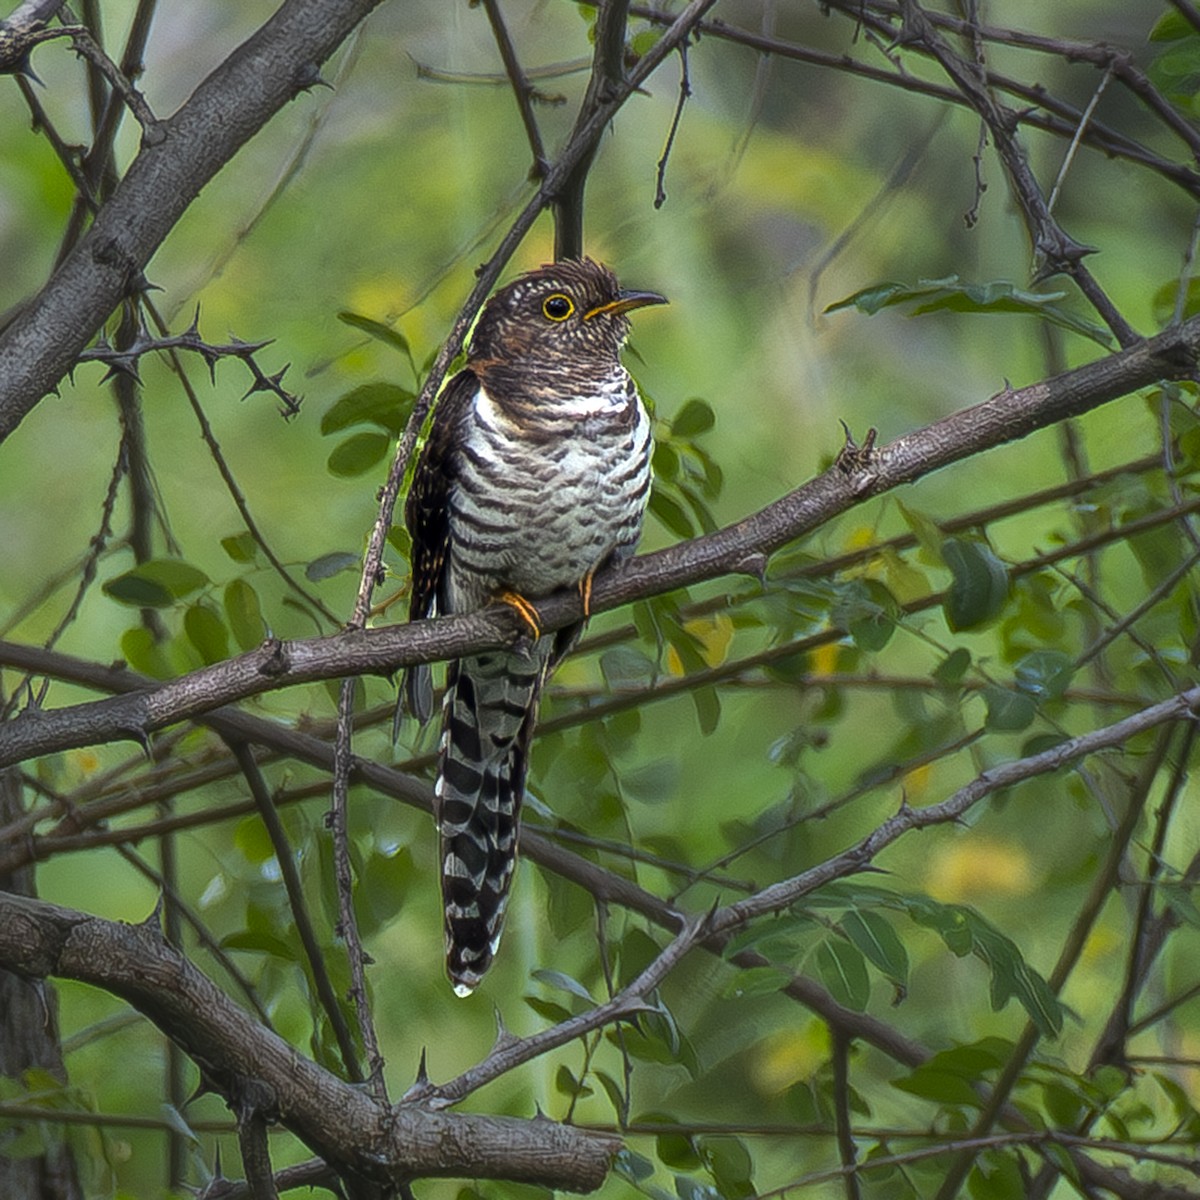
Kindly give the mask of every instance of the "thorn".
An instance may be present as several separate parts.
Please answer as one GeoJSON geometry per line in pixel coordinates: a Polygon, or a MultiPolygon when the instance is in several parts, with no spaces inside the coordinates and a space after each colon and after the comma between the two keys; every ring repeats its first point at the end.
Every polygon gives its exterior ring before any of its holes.
{"type": "Polygon", "coordinates": [[[766,587],[766,573],[769,560],[768,556],[760,552],[753,552],[748,554],[737,563],[734,568],[736,572],[747,575],[757,580],[761,586],[766,587]]]}
{"type": "Polygon", "coordinates": [[[430,1092],[431,1086],[427,1071],[426,1047],[422,1047],[416,1076],[414,1081],[401,1097],[401,1102],[412,1102],[421,1100],[430,1092]]]}
{"type": "Polygon", "coordinates": [[[46,86],[44,82],[35,72],[32,68],[28,52],[10,68],[11,72],[17,74],[21,75],[42,87],[46,86]]]}
{"type": "Polygon", "coordinates": [[[295,79],[297,90],[306,91],[321,85],[334,91],[333,86],[321,77],[319,67],[316,63],[308,62],[301,65],[297,70],[295,79]]]}
{"type": "Polygon", "coordinates": [[[142,382],[137,368],[136,357],[123,353],[112,357],[109,361],[109,368],[100,382],[106,383],[120,375],[127,376],[140,386],[142,382]]]}
{"type": "Polygon", "coordinates": [[[138,929],[154,933],[161,940],[165,940],[163,936],[162,917],[166,895],[160,890],[153,908],[149,915],[137,925],[138,929]]]}
{"type": "Polygon", "coordinates": [[[136,741],[141,748],[148,761],[153,762],[153,755],[149,737],[145,730],[139,727],[127,732],[130,739],[136,741]]]}
{"type": "Polygon", "coordinates": [[[502,1014],[497,1006],[493,1005],[497,1029],[496,1037],[491,1050],[493,1054],[515,1043],[517,1039],[509,1032],[503,1020],[502,1014]]]}

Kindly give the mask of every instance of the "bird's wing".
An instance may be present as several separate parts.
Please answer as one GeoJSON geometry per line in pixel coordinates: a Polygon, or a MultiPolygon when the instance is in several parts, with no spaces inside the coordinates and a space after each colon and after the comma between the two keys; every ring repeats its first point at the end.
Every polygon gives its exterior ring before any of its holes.
{"type": "MultiPolygon", "coordinates": [[[[469,368],[455,376],[439,398],[427,439],[420,454],[405,505],[405,523],[412,539],[409,620],[422,619],[444,611],[445,576],[450,540],[449,506],[459,467],[455,434],[464,413],[473,400],[479,381],[469,368]]],[[[433,708],[429,667],[425,666],[410,669],[405,680],[406,707],[424,723],[433,708]]]]}

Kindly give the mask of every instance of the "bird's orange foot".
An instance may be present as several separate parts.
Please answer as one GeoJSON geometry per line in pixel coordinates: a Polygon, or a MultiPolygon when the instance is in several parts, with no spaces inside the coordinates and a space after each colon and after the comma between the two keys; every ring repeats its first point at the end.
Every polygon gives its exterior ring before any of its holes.
{"type": "Polygon", "coordinates": [[[578,583],[578,588],[583,608],[583,614],[586,619],[591,616],[591,607],[592,593],[595,570],[591,568],[578,583]]]}
{"type": "Polygon", "coordinates": [[[496,594],[494,599],[510,606],[519,614],[525,623],[531,637],[536,640],[542,636],[540,617],[536,608],[530,601],[516,592],[506,590],[496,594]]]}

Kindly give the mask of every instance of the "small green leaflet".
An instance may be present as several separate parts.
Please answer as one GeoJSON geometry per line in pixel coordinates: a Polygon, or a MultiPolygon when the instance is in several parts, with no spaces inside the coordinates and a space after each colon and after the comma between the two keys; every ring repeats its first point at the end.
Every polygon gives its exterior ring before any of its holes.
{"type": "Polygon", "coordinates": [[[956,632],[978,627],[985,624],[1000,614],[1008,598],[1009,582],[1007,568],[984,543],[949,537],[941,545],[941,556],[954,578],[942,604],[949,628],[956,632]]]}
{"type": "Polygon", "coordinates": [[[1021,289],[1009,281],[1000,280],[979,284],[962,283],[955,274],[938,280],[919,280],[915,286],[890,281],[870,286],[828,306],[825,311],[832,312],[852,306],[867,315],[873,315],[886,307],[915,303],[910,315],[917,316],[936,311],[950,311],[981,314],[996,313],[1021,313],[1036,316],[1057,326],[1079,334],[1107,348],[1112,346],[1112,338],[1106,330],[1066,310],[1057,303],[1065,298],[1066,292],[1038,293],[1021,289]]]}

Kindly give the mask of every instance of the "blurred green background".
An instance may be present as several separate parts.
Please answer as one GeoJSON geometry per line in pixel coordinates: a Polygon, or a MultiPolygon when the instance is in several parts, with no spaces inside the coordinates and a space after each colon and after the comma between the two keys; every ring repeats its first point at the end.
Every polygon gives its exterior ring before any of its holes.
{"type": "MultiPolygon", "coordinates": [[[[666,204],[655,209],[655,173],[677,101],[678,56],[623,108],[604,140],[587,188],[586,247],[630,285],[666,292],[672,306],[637,316],[629,364],[663,419],[700,396],[717,418],[698,443],[721,465],[725,484],[710,506],[721,525],[758,509],[822,470],[843,443],[842,421],[860,438],[873,426],[883,441],[1050,372],[1043,326],[1028,315],[823,311],[860,287],[947,277],[1031,286],[1031,252],[996,158],[983,154],[984,195],[975,196],[976,118],[915,94],[704,37],[688,51],[691,92],[665,173],[666,204]]],[[[286,423],[237,362],[187,366],[226,457],[271,547],[299,574],[321,555],[363,552],[387,461],[353,477],[331,475],[320,417],[348,390],[377,380],[416,385],[406,358],[336,318],[346,309],[399,329],[419,366],[431,356],[502,230],[531,193],[528,149],[483,9],[429,0],[381,7],[325,69],[331,84],[293,102],[207,187],[148,267],[157,303],[181,331],[196,311],[207,341],[273,339],[258,361],[305,398],[300,416],[286,423]]],[[[983,705],[860,687],[836,691],[746,684],[722,691],[719,727],[703,737],[689,696],[538,740],[530,784],[536,800],[569,825],[701,867],[787,815],[809,811],[918,749],[915,732],[982,720],[983,705]],[[792,764],[780,741],[816,729],[821,732],[792,764]]],[[[373,988],[393,1096],[408,1086],[424,1046],[433,1079],[444,1080],[485,1055],[495,1034],[493,1007],[517,1034],[543,1026],[521,994],[549,994],[528,972],[553,966],[599,987],[592,910],[585,896],[526,864],[519,875],[502,958],[477,1000],[456,1003],[442,975],[431,821],[358,788],[352,822],[379,912],[365,915],[373,988]]],[[[1046,974],[1105,842],[1106,818],[1072,778],[1049,777],[978,813],[971,827],[934,830],[884,856],[889,886],[976,905],[1046,974]]],[[[0,455],[0,634],[36,644],[49,634],[71,600],[77,566],[96,530],[120,435],[114,399],[93,364],[36,407],[0,455]]],[[[829,1067],[824,1025],[776,994],[738,998],[731,969],[694,954],[664,990],[704,1069],[665,1067],[638,1077],[633,1112],[741,1122],[804,1121],[804,1087],[829,1067]]],[[[1186,195],[1154,175],[1083,148],[1072,165],[1056,211],[1067,230],[1097,249],[1094,274],[1140,333],[1157,329],[1154,294],[1178,276],[1195,211],[1186,195]]],[[[282,638],[322,632],[264,566],[233,561],[219,543],[244,529],[167,365],[148,357],[141,365],[147,434],[162,512],[181,556],[207,573],[214,604],[235,577],[256,588],[268,628],[282,638]]],[[[0,312],[18,303],[49,275],[72,199],[71,184],[10,80],[0,90],[0,312]]],[[[1063,480],[1059,434],[1051,430],[934,476],[820,530],[803,552],[831,556],[908,528],[896,501],[939,519],[1063,480]]],[[[183,890],[218,934],[289,929],[277,865],[254,817],[179,835],[183,890]]],[[[1019,1029],[1018,1006],[991,1013],[983,964],[951,958],[935,935],[903,927],[913,972],[898,1016],[886,981],[875,981],[870,1010],[933,1045],[1019,1029]]],[[[273,4],[172,5],[153,26],[142,86],[154,111],[166,115],[272,11],[273,4]]],[[[568,132],[588,74],[590,11],[564,0],[504,5],[523,63],[564,68],[537,84],[555,100],[536,109],[551,151],[568,132]]],[[[109,1112],[158,1113],[161,1044],[142,1022],[91,1037],[68,1057],[71,1080],[109,1112]]],[[[992,23],[1130,47],[1148,59],[1147,34],[1164,7],[1149,0],[1005,1],[988,6],[992,23]]],[[[726,869],[761,886],[834,854],[898,806],[895,784],[772,840],[726,869]]],[[[104,849],[56,858],[38,869],[42,896],[112,918],[143,920],[156,889],[104,849]]],[[[882,64],[848,19],[809,3],[725,2],[716,13],[730,24],[882,64]]],[[[964,644],[997,672],[1035,637],[949,634],[936,610],[893,638],[884,669],[925,679],[944,651],[964,644]]],[[[1157,417],[1130,398],[1079,423],[1090,466],[1098,470],[1158,447],[1157,417]]],[[[560,1065],[582,1069],[576,1046],[492,1085],[469,1103],[480,1110],[564,1114],[560,1065]]],[[[299,968],[258,948],[238,960],[260,983],[280,1032],[307,1048],[312,1017],[299,968]]],[[[117,660],[137,613],[93,587],[58,649],[101,663],[117,660]]],[[[64,139],[87,140],[82,67],[61,45],[37,50],[38,95],[64,139]]],[[[111,1133],[96,1190],[148,1196],[162,1173],[160,1134],[111,1133]]],[[[1064,999],[1087,1012],[1111,987],[1124,957],[1120,903],[1115,899],[1064,999]]],[[[988,62],[1084,106],[1100,78],[1093,67],[993,46],[988,62]]],[[[988,762],[1020,752],[1016,734],[904,776],[910,803],[941,799],[988,762]]],[[[830,1142],[756,1141],[756,1182],[763,1188],[836,1159],[830,1142]]],[[[47,788],[69,793],[137,753],[115,746],[65,753],[34,768],[47,788]]],[[[998,553],[1016,558],[1070,535],[1067,511],[1016,519],[991,531],[998,553]]],[[[320,797],[285,810],[316,903],[324,900],[320,797]]],[[[328,722],[335,690],[316,686],[265,696],[247,707],[285,721],[328,722]]],[[[604,687],[596,654],[565,665],[543,706],[548,719],[604,687]]],[[[771,624],[734,628],[718,619],[695,629],[713,663],[771,642],[771,624]]],[[[1125,92],[1109,88],[1097,116],[1166,152],[1177,152],[1125,92]]],[[[85,1031],[123,1006],[90,988],[61,986],[66,1032],[85,1031]]],[[[434,735],[406,728],[396,749],[379,723],[359,734],[355,749],[386,761],[431,748],[434,735]]],[[[1066,151],[1062,139],[1026,132],[1033,169],[1048,188],[1066,151]]],[[[310,585],[332,611],[348,617],[359,577],[353,568],[310,585]]],[[[792,667],[870,673],[866,655],[848,643],[792,667]]],[[[245,798],[236,775],[178,800],[185,812],[245,798]]],[[[552,227],[543,216],[504,277],[550,258],[552,227]]],[[[945,586],[945,570],[913,558],[891,588],[945,586]]],[[[1071,1022],[1049,1052],[1069,1064],[1095,1031],[1071,1022]]],[[[608,936],[635,957],[641,919],[612,912],[608,936]]],[[[208,735],[189,733],[177,747],[181,761],[201,765],[217,752],[208,735]]],[[[175,672],[201,665],[201,654],[179,633],[164,651],[175,672]]],[[[1082,649],[1083,620],[1064,604],[1055,644],[1082,649]]],[[[132,4],[103,4],[108,44],[120,45],[132,4]]],[[[272,768],[272,786],[297,790],[319,776],[289,763],[272,768]]],[[[612,1109],[600,1088],[576,1108],[575,1119],[612,1122],[612,1109]]],[[[670,895],[680,879],[644,863],[632,869],[650,890],[670,895]]],[[[1058,346],[1068,366],[1096,357],[1096,345],[1067,333],[1058,346]]],[[[896,1090],[871,1122],[911,1120],[912,1098],[896,1090]]],[[[116,544],[101,560],[101,582],[134,565],[116,544]]],[[[752,593],[751,582],[720,580],[690,598],[752,593]]],[[[683,895],[696,911],[730,892],[707,883],[683,895]]],[[[207,1096],[188,1109],[188,1120],[224,1119],[223,1106],[207,1096]]],[[[855,1069],[885,1078],[896,1069],[865,1050],[855,1069]]],[[[1139,595],[1130,559],[1114,568],[1114,587],[1139,595]]],[[[651,520],[644,546],[670,545],[679,533],[651,520]]],[[[1176,1035],[1200,1054],[1193,1004],[1176,1035]]],[[[364,704],[387,704],[389,684],[365,680],[364,704]]],[[[1066,311],[1091,316],[1071,289],[1052,281],[1066,311]]],[[[404,560],[389,550],[389,595],[404,581],[404,560]]],[[[68,704],[86,693],[54,683],[46,703],[68,704]]],[[[593,634],[626,625],[627,612],[594,620],[593,634]]],[[[421,1195],[450,1195],[458,1183],[421,1184],[421,1195]]],[[[618,1053],[605,1041],[597,1052],[619,1077],[618,1053]]],[[[123,163],[137,151],[129,128],[118,143],[123,163]]],[[[183,608],[163,614],[177,635],[183,608]]]]}

